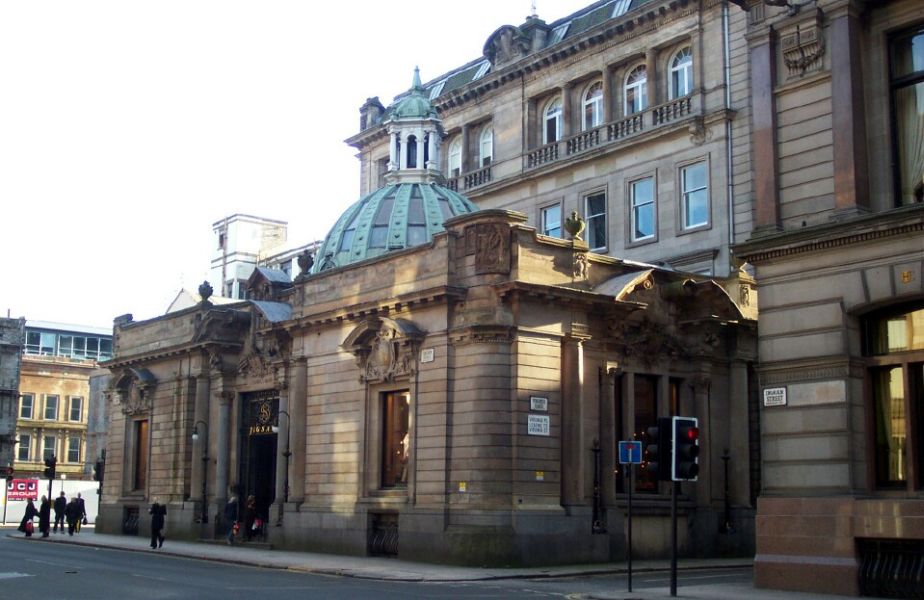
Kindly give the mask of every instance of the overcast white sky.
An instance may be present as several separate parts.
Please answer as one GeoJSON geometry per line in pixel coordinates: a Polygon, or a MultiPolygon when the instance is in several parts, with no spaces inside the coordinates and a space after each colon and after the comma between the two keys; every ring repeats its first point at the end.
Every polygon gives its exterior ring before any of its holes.
{"type": "MultiPolygon", "coordinates": [[[[480,56],[486,37],[502,24],[521,24],[530,11],[530,0],[402,1],[187,0],[129,1],[0,1],[0,260],[4,261],[0,290],[0,315],[108,327],[116,315],[133,312],[136,321],[161,314],[182,286],[194,289],[205,278],[212,252],[211,223],[238,212],[288,221],[291,246],[322,238],[342,210],[359,197],[358,161],[343,140],[358,132],[358,110],[367,97],[378,96],[385,105],[410,86],[414,66],[419,64],[424,82],[480,56]]],[[[591,0],[538,0],[537,13],[549,23],[590,4],[591,0]]]]}

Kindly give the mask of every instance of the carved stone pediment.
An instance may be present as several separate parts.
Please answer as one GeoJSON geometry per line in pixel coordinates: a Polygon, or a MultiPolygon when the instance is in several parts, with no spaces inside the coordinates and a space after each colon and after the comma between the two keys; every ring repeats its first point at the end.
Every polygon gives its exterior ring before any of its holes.
{"type": "Polygon", "coordinates": [[[149,413],[153,407],[153,392],[157,382],[154,376],[145,368],[126,368],[113,376],[107,395],[112,399],[114,405],[120,406],[124,415],[137,415],[149,413]]]}
{"type": "Polygon", "coordinates": [[[360,380],[366,382],[385,382],[410,376],[417,370],[417,352],[425,334],[409,321],[401,319],[371,318],[356,328],[343,343],[344,348],[354,354],[357,364],[361,371],[360,380]]]}

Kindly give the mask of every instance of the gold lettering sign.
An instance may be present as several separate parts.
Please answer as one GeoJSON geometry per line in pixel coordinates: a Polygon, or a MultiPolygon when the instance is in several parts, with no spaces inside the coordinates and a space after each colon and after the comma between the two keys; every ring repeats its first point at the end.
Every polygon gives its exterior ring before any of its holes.
{"type": "Polygon", "coordinates": [[[256,435],[260,435],[269,434],[273,433],[271,425],[251,425],[248,430],[248,435],[252,436],[256,435]]]}

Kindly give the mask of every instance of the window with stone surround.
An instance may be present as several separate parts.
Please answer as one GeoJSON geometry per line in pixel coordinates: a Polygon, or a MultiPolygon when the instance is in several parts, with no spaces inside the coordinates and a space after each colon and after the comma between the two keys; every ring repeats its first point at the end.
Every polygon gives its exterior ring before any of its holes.
{"type": "Polygon", "coordinates": [[[17,453],[17,461],[29,461],[31,452],[32,436],[29,434],[20,434],[19,439],[17,453]]]}
{"type": "Polygon", "coordinates": [[[132,432],[133,454],[132,469],[133,467],[132,486],[132,490],[145,490],[147,483],[147,477],[149,457],[149,423],[147,419],[137,420],[132,422],[132,432]]]}
{"type": "Polygon", "coordinates": [[[56,446],[57,440],[56,436],[52,435],[44,435],[43,438],[43,459],[49,459],[56,456],[56,446]]]}
{"type": "Polygon", "coordinates": [[[382,450],[381,487],[385,489],[406,487],[408,478],[409,438],[409,419],[410,393],[406,390],[391,392],[382,393],[382,450]]]}
{"type": "Polygon", "coordinates": [[[643,111],[648,106],[647,81],[647,74],[645,65],[639,65],[630,71],[625,79],[624,90],[624,113],[626,116],[643,111]]]}
{"type": "Polygon", "coordinates": [[[649,176],[638,179],[629,183],[630,242],[637,242],[653,240],[656,234],[656,219],[654,181],[654,177],[649,176]]]}
{"type": "Polygon", "coordinates": [[[462,142],[461,135],[457,135],[450,143],[449,148],[447,166],[447,177],[454,178],[459,176],[461,172],[462,160],[462,142]]]}
{"type": "Polygon", "coordinates": [[[605,252],[607,247],[607,209],[606,194],[605,190],[600,190],[584,196],[584,210],[586,225],[586,237],[590,250],[597,252],[605,252]]]}
{"type": "Polygon", "coordinates": [[[898,206],[924,202],[924,24],[895,36],[890,42],[890,68],[893,115],[895,168],[898,185],[898,206]]]}
{"type": "Polygon", "coordinates": [[[80,451],[81,445],[81,441],[79,437],[69,437],[68,441],[67,462],[72,463],[79,463],[81,460],[81,455],[80,451]]]}
{"type": "Polygon", "coordinates": [[[705,161],[701,161],[682,166],[679,171],[681,202],[681,223],[684,230],[703,227],[709,225],[710,207],[708,189],[708,169],[705,161]]]}
{"type": "Polygon", "coordinates": [[[543,235],[554,237],[562,238],[561,219],[561,204],[555,204],[553,205],[544,207],[540,209],[540,220],[541,218],[540,230],[543,235]]]}
{"type": "Polygon", "coordinates": [[[603,85],[601,81],[596,81],[587,88],[583,96],[583,112],[582,129],[586,131],[597,127],[603,123],[604,104],[603,89],[603,85]]]}
{"type": "Polygon", "coordinates": [[[58,417],[58,411],[59,395],[46,394],[45,398],[45,402],[43,418],[47,421],[55,421],[58,417]]]}
{"type": "Polygon", "coordinates": [[[562,101],[560,97],[555,97],[546,103],[542,113],[543,117],[542,140],[543,145],[552,143],[557,141],[561,138],[562,132],[562,120],[563,116],[562,109],[562,101]]]}
{"type": "Polygon", "coordinates": [[[79,422],[82,420],[83,398],[81,397],[71,397],[70,401],[69,420],[73,422],[79,422]]]}
{"type": "Polygon", "coordinates": [[[671,61],[670,68],[669,95],[671,100],[683,97],[691,93],[693,89],[693,68],[692,53],[690,47],[685,47],[676,53],[671,61]]]}
{"type": "Polygon", "coordinates": [[[491,164],[493,157],[493,130],[490,123],[482,128],[479,141],[479,160],[481,167],[485,167],[491,164]]]}
{"type": "Polygon", "coordinates": [[[864,341],[868,367],[870,422],[872,426],[869,459],[873,466],[873,487],[880,489],[921,489],[924,485],[924,371],[924,304],[919,303],[880,311],[864,318],[864,341]]]}
{"type": "MultiPolygon", "coordinates": [[[[634,412],[632,416],[633,432],[637,439],[641,439],[642,433],[647,431],[649,427],[656,426],[659,413],[658,400],[657,396],[658,378],[653,376],[645,375],[634,375],[634,412]]],[[[643,468],[636,471],[637,475],[635,490],[639,492],[657,493],[659,490],[658,485],[657,474],[643,468]]]]}
{"type": "Polygon", "coordinates": [[[20,399],[20,409],[19,418],[24,419],[33,419],[34,401],[34,394],[30,393],[22,393],[20,399]]]}

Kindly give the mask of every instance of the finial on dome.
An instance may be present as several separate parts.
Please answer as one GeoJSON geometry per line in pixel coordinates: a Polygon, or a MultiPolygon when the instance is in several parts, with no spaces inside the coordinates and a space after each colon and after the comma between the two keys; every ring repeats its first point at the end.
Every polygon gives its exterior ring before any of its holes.
{"type": "Polygon", "coordinates": [[[413,81],[412,84],[412,89],[418,89],[423,87],[420,78],[419,71],[419,67],[415,65],[413,81]]]}

